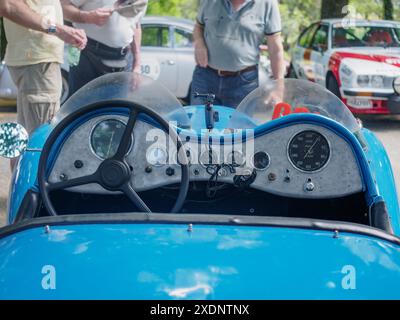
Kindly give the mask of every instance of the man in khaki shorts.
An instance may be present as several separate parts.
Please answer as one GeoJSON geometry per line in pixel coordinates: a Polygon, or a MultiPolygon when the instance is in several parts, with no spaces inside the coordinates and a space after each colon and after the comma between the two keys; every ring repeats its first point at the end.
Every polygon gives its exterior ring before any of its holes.
{"type": "MultiPolygon", "coordinates": [[[[26,0],[28,6],[43,17],[43,32],[27,29],[5,18],[4,25],[8,42],[5,60],[11,75],[18,89],[17,105],[18,117],[18,122],[26,128],[29,134],[44,123],[48,122],[59,108],[62,88],[62,82],[60,64],[63,64],[64,48],[63,35],[65,31],[62,9],[59,0],[26,0]]],[[[86,46],[86,36],[83,30],[75,30],[68,42],[81,49],[86,46]]]]}

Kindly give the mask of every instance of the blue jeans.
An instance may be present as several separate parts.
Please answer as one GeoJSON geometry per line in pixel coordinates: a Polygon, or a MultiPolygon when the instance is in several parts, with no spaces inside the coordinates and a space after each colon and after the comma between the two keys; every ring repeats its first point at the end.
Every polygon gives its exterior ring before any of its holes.
{"type": "Polygon", "coordinates": [[[216,96],[215,104],[229,107],[236,108],[245,97],[259,86],[258,70],[257,69],[244,72],[237,76],[227,77],[219,76],[217,72],[209,68],[204,68],[197,66],[194,72],[191,91],[191,105],[199,105],[206,104],[204,98],[194,97],[194,93],[207,94],[215,94],[216,96]]]}

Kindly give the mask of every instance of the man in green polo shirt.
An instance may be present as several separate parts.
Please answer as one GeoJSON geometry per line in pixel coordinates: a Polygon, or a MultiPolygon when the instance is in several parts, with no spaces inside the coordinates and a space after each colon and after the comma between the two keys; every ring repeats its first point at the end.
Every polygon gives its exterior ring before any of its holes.
{"type": "Polygon", "coordinates": [[[283,48],[281,36],[281,19],[277,0],[202,0],[198,14],[194,33],[195,49],[195,55],[197,66],[193,74],[191,103],[195,105],[205,103],[202,97],[195,97],[194,93],[212,93],[216,95],[216,103],[227,106],[235,107],[252,91],[259,86],[258,71],[258,65],[260,57],[260,46],[266,37],[270,56],[272,72],[275,79],[282,79],[284,75],[284,67],[283,48]]]}

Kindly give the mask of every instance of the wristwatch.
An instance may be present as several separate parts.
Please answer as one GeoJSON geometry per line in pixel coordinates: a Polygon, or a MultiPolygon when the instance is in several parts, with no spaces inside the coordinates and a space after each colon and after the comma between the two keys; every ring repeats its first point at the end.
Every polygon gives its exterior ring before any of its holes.
{"type": "Polygon", "coordinates": [[[50,24],[47,29],[47,33],[50,34],[55,34],[57,32],[57,28],[56,24],[50,24]]]}

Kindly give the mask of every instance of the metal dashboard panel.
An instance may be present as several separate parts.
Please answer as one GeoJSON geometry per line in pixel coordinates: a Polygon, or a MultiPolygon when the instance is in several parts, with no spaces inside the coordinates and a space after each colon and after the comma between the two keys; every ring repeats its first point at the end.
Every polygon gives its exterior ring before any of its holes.
{"type": "MultiPolygon", "coordinates": [[[[361,174],[354,153],[346,141],[327,128],[309,124],[296,124],[273,131],[258,137],[254,141],[254,152],[265,151],[270,157],[270,166],[265,170],[257,172],[257,176],[251,187],[273,194],[287,197],[317,199],[342,197],[361,192],[363,188],[361,174]],[[318,172],[303,172],[295,168],[288,159],[287,148],[292,137],[301,132],[308,130],[313,130],[322,134],[329,142],[331,149],[330,159],[326,166],[318,172]],[[314,187],[313,191],[307,191],[305,185],[311,181],[314,187]],[[270,179],[272,174],[276,179],[270,179]]],[[[131,182],[133,187],[136,191],[144,191],[180,182],[180,166],[176,164],[166,165],[158,167],[152,165],[150,171],[145,169],[150,165],[147,161],[147,153],[150,147],[158,145],[165,146],[165,142],[153,138],[161,131],[142,121],[137,121],[134,131],[134,143],[132,149],[127,157],[127,161],[131,165],[133,173],[131,182]],[[165,174],[168,168],[173,169],[173,175],[165,174]]],[[[64,144],[50,175],[50,182],[58,182],[63,174],[70,179],[94,173],[102,161],[92,152],[90,144],[90,136],[92,129],[98,122],[108,119],[118,119],[126,122],[127,118],[123,116],[100,116],[87,122],[75,130],[64,144]],[[77,159],[84,162],[83,168],[79,169],[75,168],[74,163],[77,159]]],[[[200,145],[195,142],[189,142],[184,145],[190,149],[194,160],[190,166],[190,175],[191,181],[207,181],[211,177],[203,165],[199,164],[198,158],[205,149],[205,145],[200,145]]],[[[110,193],[97,185],[80,186],[69,189],[73,191],[88,193],[110,193]]],[[[233,183],[234,174],[229,173],[218,178],[220,182],[233,183]]],[[[170,156],[174,157],[177,151],[171,151],[170,156]]],[[[225,159],[227,155],[221,154],[220,158],[225,159]]],[[[232,149],[220,148],[224,151],[232,149]]]]}

